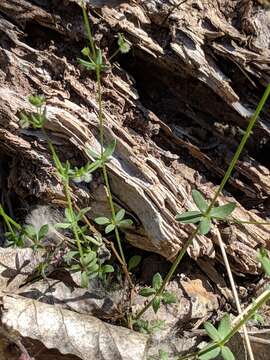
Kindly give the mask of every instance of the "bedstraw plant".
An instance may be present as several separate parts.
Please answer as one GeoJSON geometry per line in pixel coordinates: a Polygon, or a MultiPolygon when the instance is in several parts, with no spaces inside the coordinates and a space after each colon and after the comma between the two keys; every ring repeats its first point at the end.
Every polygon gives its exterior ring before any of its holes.
{"type": "MultiPolygon", "coordinates": [[[[124,208],[116,211],[107,168],[117,145],[115,138],[108,145],[104,136],[105,118],[102,97],[102,73],[108,70],[110,61],[119,53],[127,53],[131,47],[122,34],[118,34],[118,48],[106,62],[106,55],[95,43],[86,8],[82,1],[81,6],[88,45],[81,50],[83,58],[78,58],[78,63],[93,74],[96,79],[98,111],[100,152],[86,147],[85,152],[91,160],[81,167],[72,167],[68,161],[62,163],[46,130],[46,101],[43,96],[31,95],[28,99],[36,111],[30,113],[22,112],[20,118],[21,127],[26,128],[30,126],[35,129],[41,129],[47,141],[55,166],[57,175],[62,182],[66,200],[65,216],[63,221],[55,225],[56,229],[68,230],[72,232],[74,238],[67,241],[69,251],[65,254],[65,261],[72,271],[81,273],[81,286],[87,287],[90,279],[96,277],[106,281],[106,276],[115,270],[110,264],[100,264],[97,251],[102,243],[102,238],[91,235],[88,220],[82,225],[90,208],[78,209],[73,201],[71,187],[81,182],[90,183],[94,171],[100,171],[105,184],[108,203],[111,214],[108,218],[101,215],[94,219],[95,223],[103,228],[105,234],[113,233],[117,242],[118,250],[116,255],[122,267],[123,272],[131,287],[133,287],[129,272],[138,266],[141,260],[141,256],[133,256],[127,264],[122,245],[121,234],[121,229],[132,226],[132,220],[127,218],[124,208]]],[[[257,119],[270,93],[270,83],[266,89],[254,114],[251,118],[241,141],[215,194],[211,201],[207,201],[201,193],[194,189],[192,193],[192,198],[197,209],[176,215],[176,220],[183,224],[193,224],[193,229],[187,241],[177,255],[169,271],[163,279],[159,273],[155,274],[152,280],[152,286],[140,289],[140,295],[150,299],[137,314],[133,314],[132,323],[134,328],[146,333],[150,333],[164,325],[160,322],[151,323],[141,318],[150,307],[157,313],[162,303],[167,305],[177,302],[177,297],[165,289],[174,274],[179,264],[197,235],[206,235],[221,222],[250,223],[234,218],[232,214],[237,204],[229,203],[219,206],[217,201],[225,186],[229,180],[246,143],[251,135],[257,119]]],[[[194,353],[180,357],[181,360],[192,359],[209,360],[221,355],[226,360],[234,360],[234,355],[226,344],[245,324],[270,297],[270,291],[268,288],[232,321],[229,314],[225,314],[217,328],[207,321],[203,326],[211,340],[205,347],[194,353]]],[[[21,226],[8,216],[0,204],[0,215],[3,219],[7,229],[6,236],[10,245],[19,246],[24,246],[26,241],[31,241],[32,247],[36,251],[43,246],[43,240],[48,232],[48,224],[37,230],[30,225],[26,226],[21,226]]],[[[266,250],[261,249],[258,255],[258,259],[267,275],[270,275],[270,261],[266,250]]],[[[168,359],[167,353],[163,352],[161,358],[168,359]]],[[[249,357],[253,358],[252,350],[249,349],[249,357]]],[[[263,225],[270,225],[266,221],[263,225]]]]}

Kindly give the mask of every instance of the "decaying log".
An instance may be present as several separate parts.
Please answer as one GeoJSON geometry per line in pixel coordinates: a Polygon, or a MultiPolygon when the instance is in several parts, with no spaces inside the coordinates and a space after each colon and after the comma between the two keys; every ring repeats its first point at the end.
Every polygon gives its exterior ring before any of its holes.
{"type": "MultiPolygon", "coordinates": [[[[112,138],[117,138],[117,148],[108,166],[115,202],[126,209],[134,219],[135,226],[125,233],[127,240],[136,247],[157,252],[171,261],[187,239],[192,226],[178,224],[174,219],[176,213],[192,208],[191,189],[195,187],[211,199],[251,115],[270,76],[270,11],[255,2],[238,0],[187,1],[177,8],[172,0],[152,0],[139,3],[126,3],[116,8],[104,7],[91,13],[96,40],[111,54],[115,46],[115,34],[123,32],[132,45],[131,54],[122,57],[103,78],[103,92],[105,115],[105,139],[108,144],[112,138]]],[[[94,77],[79,66],[76,60],[85,41],[80,9],[76,1],[57,1],[53,6],[49,0],[2,0],[0,4],[0,144],[3,162],[9,161],[7,190],[27,202],[49,202],[63,207],[63,189],[54,176],[52,162],[44,137],[39,131],[21,130],[18,124],[18,114],[22,111],[33,111],[26,99],[31,92],[43,93],[46,97],[48,121],[46,127],[61,156],[76,165],[81,164],[87,159],[86,146],[99,150],[96,90],[94,77]]],[[[269,109],[260,118],[253,137],[240,161],[227,189],[219,202],[236,201],[238,205],[234,215],[241,220],[262,221],[270,216],[269,204],[270,184],[269,160],[264,154],[269,148],[269,109]]],[[[224,226],[221,230],[235,272],[257,274],[256,250],[261,246],[269,247],[270,235],[266,226],[250,225],[224,226]]],[[[74,195],[80,203],[92,207],[91,216],[106,214],[107,210],[104,186],[97,174],[90,186],[74,189],[74,195]]],[[[190,252],[194,258],[202,255],[215,256],[215,237],[198,236],[190,252]]]]}

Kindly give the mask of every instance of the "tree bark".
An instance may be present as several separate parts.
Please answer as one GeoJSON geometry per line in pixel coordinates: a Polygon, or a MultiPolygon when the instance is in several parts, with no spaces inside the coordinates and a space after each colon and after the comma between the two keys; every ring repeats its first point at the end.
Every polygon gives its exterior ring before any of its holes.
{"type": "MultiPolygon", "coordinates": [[[[116,33],[122,32],[132,45],[130,54],[117,57],[111,69],[103,76],[102,89],[104,104],[106,144],[116,137],[118,146],[108,167],[115,203],[128,211],[135,221],[133,228],[125,232],[126,238],[133,246],[158,253],[172,261],[188,238],[193,225],[181,225],[175,221],[175,214],[192,208],[191,189],[197,187],[210,201],[220,181],[266,85],[270,79],[270,10],[255,1],[243,0],[229,0],[187,1],[178,6],[176,2],[163,0],[124,3],[116,7],[93,8],[96,2],[88,2],[90,14],[96,40],[105,51],[108,59],[116,48],[116,33]]],[[[94,77],[79,66],[76,60],[86,42],[79,1],[20,0],[2,0],[0,4],[0,131],[1,163],[6,175],[2,180],[2,198],[12,209],[18,200],[24,207],[49,201],[53,206],[64,206],[64,198],[61,185],[54,175],[52,161],[42,133],[36,130],[21,130],[18,124],[20,111],[34,111],[27,102],[27,96],[32,93],[43,93],[47,99],[47,129],[63,160],[69,160],[75,165],[81,165],[87,160],[86,145],[99,150],[96,86],[94,77]]],[[[253,135],[219,203],[234,201],[238,204],[233,216],[245,221],[266,221],[270,214],[269,196],[270,192],[269,161],[269,111],[266,107],[259,120],[253,135]]],[[[259,271],[256,256],[257,249],[262,246],[269,248],[269,227],[260,225],[222,225],[220,229],[234,272],[255,274],[259,271]]],[[[89,186],[73,188],[74,197],[80,204],[91,206],[91,217],[108,213],[104,185],[97,174],[89,186]]],[[[219,261],[220,257],[215,237],[211,235],[197,237],[188,253],[195,258],[205,255],[219,261]]]]}

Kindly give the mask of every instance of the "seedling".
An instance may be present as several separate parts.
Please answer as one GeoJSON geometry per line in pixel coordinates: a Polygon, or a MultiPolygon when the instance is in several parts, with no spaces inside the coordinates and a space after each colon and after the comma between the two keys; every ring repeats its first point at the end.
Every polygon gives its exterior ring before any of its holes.
{"type": "Polygon", "coordinates": [[[167,291],[163,291],[162,294],[159,294],[159,291],[162,285],[162,279],[161,274],[157,273],[153,276],[152,283],[152,287],[141,289],[139,293],[141,296],[148,297],[155,295],[153,299],[152,306],[155,313],[159,310],[161,302],[165,304],[170,304],[175,303],[177,302],[177,298],[174,294],[167,291]]]}

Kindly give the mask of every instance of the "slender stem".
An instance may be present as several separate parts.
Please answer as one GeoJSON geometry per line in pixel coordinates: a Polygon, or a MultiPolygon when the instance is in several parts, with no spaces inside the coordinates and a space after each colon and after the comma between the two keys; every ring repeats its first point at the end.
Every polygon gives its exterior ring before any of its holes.
{"type": "Polygon", "coordinates": [[[82,7],[84,23],[88,38],[90,43],[92,54],[91,54],[94,59],[95,62],[96,58],[96,50],[94,42],[90,25],[88,17],[85,6],[83,1],[81,1],[81,7],[82,7]]]}
{"type": "Polygon", "coordinates": [[[99,111],[98,115],[99,119],[99,127],[100,139],[101,153],[101,157],[103,156],[104,150],[104,125],[103,112],[102,101],[101,82],[101,71],[100,66],[96,66],[96,73],[98,88],[98,101],[99,111]]]}
{"type": "MultiPolygon", "coordinates": [[[[72,201],[69,186],[69,180],[64,178],[63,182],[66,199],[69,211],[71,215],[73,220],[75,220],[75,213],[74,213],[72,201]]],[[[72,221],[72,230],[77,244],[78,250],[80,254],[80,257],[83,257],[83,251],[77,228],[77,221],[72,221]]],[[[43,127],[42,130],[45,137],[49,147],[54,159],[58,158],[54,147],[47,133],[43,127]]],[[[55,164],[55,165],[57,169],[57,164],[55,164]]]]}
{"type": "Polygon", "coordinates": [[[170,280],[179,264],[186,252],[188,248],[192,243],[193,240],[198,233],[199,231],[199,226],[197,226],[192,233],[178,254],[170,269],[162,283],[161,287],[160,288],[154,296],[145,306],[135,317],[135,320],[138,320],[152,305],[155,299],[162,294],[167,284],[170,280]]]}
{"type": "Polygon", "coordinates": [[[260,307],[267,302],[270,298],[270,289],[265,291],[250,305],[233,321],[233,326],[229,333],[228,333],[220,343],[214,343],[213,345],[201,350],[200,351],[188,354],[182,357],[179,357],[178,360],[184,360],[193,359],[203,355],[212,350],[221,346],[223,346],[238,332],[248,320],[250,320],[260,307]]]}
{"type": "Polygon", "coordinates": [[[109,58],[109,62],[120,52],[120,48],[118,48],[109,58]]]}
{"type": "MultiPolygon", "coordinates": [[[[237,309],[237,310],[240,315],[242,311],[240,302],[235,283],[231,269],[227,255],[225,249],[224,243],[221,237],[220,233],[218,229],[216,229],[217,231],[216,232],[220,248],[225,266],[228,276],[230,284],[233,294],[237,309]]],[[[247,351],[251,360],[254,360],[254,357],[252,349],[245,324],[243,326],[244,339],[246,344],[247,351]]]]}
{"type": "Polygon", "coordinates": [[[75,221],[75,214],[73,208],[70,192],[68,179],[67,181],[64,181],[64,188],[67,202],[69,211],[72,216],[72,225],[73,234],[74,234],[77,245],[80,255],[80,257],[83,257],[83,250],[81,244],[81,243],[77,229],[77,221],[75,221]]]}
{"type": "MultiPolygon", "coordinates": [[[[102,167],[104,180],[107,191],[108,202],[109,202],[112,218],[113,223],[117,222],[115,220],[116,215],[111,192],[110,190],[110,186],[107,173],[105,163],[102,167]]],[[[122,259],[124,263],[126,263],[125,258],[121,244],[121,242],[119,232],[117,226],[115,228],[115,232],[116,238],[118,245],[120,254],[122,259]]]]}
{"type": "MultiPolygon", "coordinates": [[[[247,128],[240,143],[222,180],[220,185],[215,194],[205,214],[205,216],[209,215],[217,199],[227,182],[230,177],[235,165],[238,160],[249,137],[260,113],[270,93],[270,83],[269,83],[257,107],[253,116],[252,116],[247,128]]],[[[154,296],[145,306],[135,317],[135,320],[139,319],[152,304],[156,298],[161,295],[166,286],[168,282],[171,278],[184,255],[191,244],[194,238],[199,232],[199,224],[189,238],[186,243],[180,251],[177,256],[168,273],[162,283],[161,287],[154,296]]]]}
{"type": "MultiPolygon", "coordinates": [[[[96,72],[98,88],[98,94],[99,116],[99,127],[100,137],[101,153],[101,157],[103,156],[104,150],[104,128],[103,109],[102,104],[101,83],[100,68],[98,65],[96,68],[96,72]]],[[[109,181],[106,166],[106,165],[103,161],[102,166],[102,168],[103,176],[107,192],[108,203],[109,203],[112,216],[113,223],[116,223],[115,218],[116,214],[115,213],[115,209],[112,197],[112,195],[109,181]]],[[[115,234],[119,249],[120,254],[123,262],[126,266],[126,262],[124,254],[121,243],[121,241],[118,228],[115,225],[115,234]]]]}
{"type": "MultiPolygon", "coordinates": [[[[103,157],[104,149],[104,125],[103,108],[102,103],[101,80],[101,76],[100,72],[101,72],[100,66],[96,66],[96,73],[98,88],[98,101],[99,111],[98,115],[99,119],[100,144],[101,148],[101,158],[103,157]]],[[[102,162],[102,169],[103,177],[106,189],[108,202],[110,207],[112,218],[113,223],[116,224],[116,213],[113,201],[111,189],[106,166],[105,162],[102,162]]],[[[115,226],[114,230],[117,243],[120,254],[122,260],[122,264],[123,270],[131,286],[133,286],[132,281],[129,274],[125,257],[121,242],[119,231],[117,226],[115,226]]]]}
{"type": "MultiPolygon", "coordinates": [[[[96,62],[97,57],[96,54],[96,50],[90,26],[89,21],[83,1],[81,3],[83,14],[84,23],[88,37],[91,47],[94,60],[96,64],[96,74],[98,90],[98,105],[99,109],[98,113],[99,123],[100,142],[101,152],[101,158],[103,158],[104,150],[104,121],[102,101],[101,80],[101,65],[96,62]]],[[[102,171],[107,193],[107,197],[111,212],[112,218],[113,223],[116,223],[115,219],[116,215],[115,209],[112,197],[112,194],[108,177],[106,165],[103,161],[102,166],[102,171]]],[[[132,285],[132,281],[128,272],[127,265],[121,243],[120,234],[116,225],[114,230],[120,254],[123,270],[130,284],[132,285]]]]}
{"type": "Polygon", "coordinates": [[[232,218],[232,220],[229,219],[226,221],[230,223],[243,224],[260,225],[264,225],[269,226],[270,224],[270,222],[252,221],[244,221],[234,218],[232,218]]]}
{"type": "Polygon", "coordinates": [[[235,166],[243,150],[246,143],[252,132],[253,128],[260,113],[270,93],[270,83],[269,83],[251,119],[239,145],[235,153],[225,174],[217,191],[208,208],[206,212],[207,216],[210,212],[218,197],[219,196],[230,177],[235,166]]]}
{"type": "Polygon", "coordinates": [[[15,233],[11,225],[12,224],[17,230],[21,230],[21,226],[10,217],[6,214],[1,204],[0,207],[0,214],[3,218],[10,232],[14,235],[15,233]]]}

